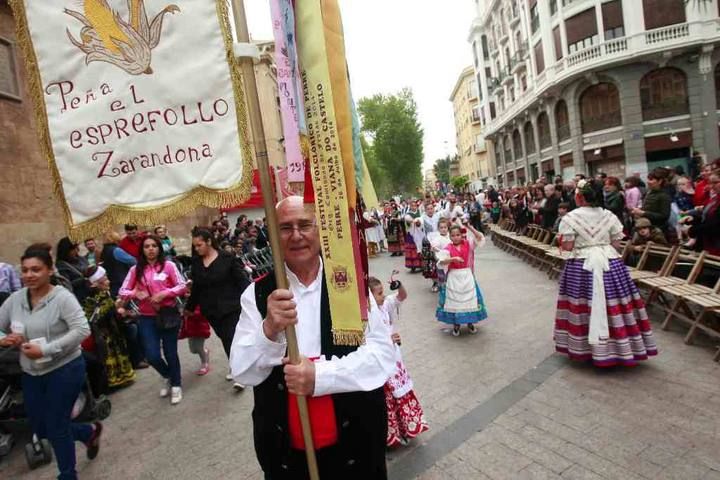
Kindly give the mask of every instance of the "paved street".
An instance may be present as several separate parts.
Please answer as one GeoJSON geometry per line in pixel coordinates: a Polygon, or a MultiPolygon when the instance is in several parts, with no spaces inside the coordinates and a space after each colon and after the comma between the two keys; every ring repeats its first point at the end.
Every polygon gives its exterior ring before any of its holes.
{"type": "MultiPolygon", "coordinates": [[[[387,280],[392,269],[397,267],[411,295],[402,311],[400,328],[406,364],[432,429],[409,447],[388,454],[391,479],[645,479],[720,479],[720,370],[707,347],[686,346],[678,332],[656,332],[661,355],[636,368],[602,370],[571,363],[553,354],[552,333],[556,283],[521,261],[489,245],[477,254],[477,276],[488,304],[489,317],[476,334],[454,338],[434,321],[436,295],[429,292],[429,283],[418,274],[405,273],[401,258],[385,257],[371,261],[371,274],[387,280]]],[[[226,380],[220,343],[212,339],[213,371],[204,379],[191,374],[198,361],[188,353],[185,341],[181,345],[184,374],[184,402],[175,408],[157,396],[160,383],[154,371],[141,371],[136,385],[112,395],[113,413],[107,422],[102,453],[92,464],[85,459],[83,447],[79,448],[79,468],[81,479],[262,479],[253,451],[250,418],[252,391],[235,394],[226,380]]],[[[54,478],[55,465],[29,473],[19,444],[0,465],[0,478],[44,480],[54,478]]]]}

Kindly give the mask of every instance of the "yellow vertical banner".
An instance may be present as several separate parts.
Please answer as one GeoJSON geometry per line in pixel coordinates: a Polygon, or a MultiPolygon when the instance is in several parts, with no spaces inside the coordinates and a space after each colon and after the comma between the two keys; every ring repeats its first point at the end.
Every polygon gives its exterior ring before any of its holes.
{"type": "MultiPolygon", "coordinates": [[[[336,104],[333,77],[337,77],[337,57],[334,66],[330,63],[324,16],[331,12],[324,11],[320,0],[304,0],[296,3],[297,39],[305,101],[305,110],[310,148],[310,171],[315,193],[315,206],[332,318],[333,337],[335,345],[360,345],[363,341],[363,325],[358,292],[358,278],[355,265],[351,228],[349,186],[346,181],[344,155],[352,155],[352,141],[346,69],[344,59],[344,47],[342,53],[342,75],[345,79],[345,92],[339,84],[339,94],[345,101],[346,108],[340,108],[340,117],[336,109],[336,104]],[[343,135],[346,129],[349,146],[343,147],[343,135]],[[345,122],[340,128],[339,122],[345,122]]],[[[354,199],[354,170],[349,173],[353,176],[352,186],[354,199]]],[[[335,18],[339,21],[339,11],[335,18]]]]}
{"type": "Polygon", "coordinates": [[[355,161],[353,150],[351,104],[350,92],[341,16],[337,0],[321,0],[321,9],[323,13],[323,19],[330,77],[333,94],[333,98],[343,163],[349,206],[354,209],[356,205],[355,161]]]}

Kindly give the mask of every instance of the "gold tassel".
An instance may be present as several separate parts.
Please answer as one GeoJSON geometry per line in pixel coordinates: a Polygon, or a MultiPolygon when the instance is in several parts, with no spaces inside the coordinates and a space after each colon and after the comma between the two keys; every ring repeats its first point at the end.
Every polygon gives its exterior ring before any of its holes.
{"type": "Polygon", "coordinates": [[[364,334],[362,331],[350,330],[333,330],[333,344],[337,346],[362,346],[365,342],[364,334]]]}
{"type": "Polygon", "coordinates": [[[253,173],[252,152],[249,140],[249,129],[242,78],[239,66],[233,52],[233,42],[229,14],[229,6],[226,0],[216,1],[218,18],[225,45],[228,65],[235,95],[239,142],[241,146],[243,161],[243,174],[241,180],[235,185],[225,190],[216,190],[201,186],[197,187],[173,202],[151,207],[139,208],[115,205],[111,205],[99,216],[79,224],[74,224],[64,193],[60,174],[57,167],[51,140],[39,68],[32,42],[26,15],[24,0],[8,0],[15,18],[17,42],[23,52],[28,78],[28,92],[33,104],[38,129],[41,151],[47,159],[53,183],[54,193],[60,202],[68,234],[73,240],[78,241],[100,234],[119,224],[132,223],[143,225],[153,225],[188,215],[201,206],[216,208],[230,207],[244,202],[250,197],[253,173]]]}

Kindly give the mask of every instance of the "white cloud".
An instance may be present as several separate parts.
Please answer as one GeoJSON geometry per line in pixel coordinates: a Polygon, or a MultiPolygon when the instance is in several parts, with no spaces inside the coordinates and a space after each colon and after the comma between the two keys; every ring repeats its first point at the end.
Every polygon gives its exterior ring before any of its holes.
{"type": "MultiPolygon", "coordinates": [[[[427,0],[340,0],[345,32],[346,49],[353,93],[356,99],[378,93],[393,93],[405,87],[412,88],[417,103],[420,121],[424,129],[424,168],[429,168],[435,160],[455,151],[455,131],[452,105],[448,99],[460,71],[472,64],[472,51],[466,40],[474,13],[473,3],[469,0],[447,0],[442,2],[427,0]]],[[[245,0],[250,31],[253,39],[272,39],[268,0],[245,0]]]]}

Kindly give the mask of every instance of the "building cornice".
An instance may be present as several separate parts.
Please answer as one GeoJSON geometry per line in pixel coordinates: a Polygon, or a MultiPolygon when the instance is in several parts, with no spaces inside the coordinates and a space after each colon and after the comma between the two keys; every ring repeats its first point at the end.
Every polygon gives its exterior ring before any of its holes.
{"type": "Polygon", "coordinates": [[[451,95],[449,99],[452,103],[455,99],[458,91],[466,78],[474,76],[475,72],[473,66],[465,67],[459,76],[453,89],[451,95]]]}

